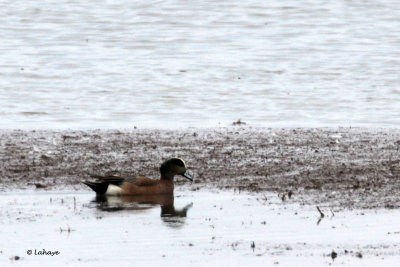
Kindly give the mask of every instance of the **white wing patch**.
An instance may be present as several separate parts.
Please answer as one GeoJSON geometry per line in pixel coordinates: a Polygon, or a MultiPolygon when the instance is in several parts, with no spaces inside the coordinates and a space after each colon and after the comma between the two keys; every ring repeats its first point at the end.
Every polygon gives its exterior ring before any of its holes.
{"type": "Polygon", "coordinates": [[[120,195],[122,190],[121,187],[115,185],[109,184],[107,190],[105,194],[108,195],[120,195]]]}

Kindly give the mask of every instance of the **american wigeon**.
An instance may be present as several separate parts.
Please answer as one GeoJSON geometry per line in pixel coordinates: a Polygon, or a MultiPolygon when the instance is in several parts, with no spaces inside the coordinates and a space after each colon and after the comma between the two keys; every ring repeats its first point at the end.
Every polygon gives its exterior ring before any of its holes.
{"type": "Polygon", "coordinates": [[[172,158],[165,161],[160,168],[161,178],[158,180],[148,178],[143,176],[139,176],[135,178],[125,178],[118,176],[110,175],[112,176],[105,176],[95,175],[91,177],[99,179],[95,182],[87,182],[89,181],[82,182],[95,191],[97,195],[147,195],[168,194],[172,194],[174,189],[173,179],[175,175],[181,175],[190,180],[194,181],[191,175],[187,173],[187,168],[185,163],[182,159],[176,158],[172,158]]]}

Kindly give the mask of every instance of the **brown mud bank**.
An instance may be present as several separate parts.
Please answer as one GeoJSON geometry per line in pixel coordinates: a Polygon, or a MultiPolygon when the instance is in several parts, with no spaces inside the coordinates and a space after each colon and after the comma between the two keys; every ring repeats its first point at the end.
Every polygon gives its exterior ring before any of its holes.
{"type": "Polygon", "coordinates": [[[233,188],[239,190],[258,192],[276,192],[283,200],[288,198],[289,191],[295,200],[301,203],[314,204],[318,203],[339,207],[368,208],[400,208],[400,129],[337,128],[293,129],[250,128],[232,127],[230,128],[170,130],[126,130],[44,131],[0,130],[0,191],[7,191],[36,188],[40,190],[73,188],[79,190],[84,189],[80,181],[88,178],[90,174],[103,173],[118,173],[124,175],[140,174],[155,177],[159,176],[158,169],[161,162],[168,157],[181,157],[186,161],[195,177],[194,184],[189,184],[178,177],[177,184],[194,190],[216,188],[223,189],[233,188]]]}

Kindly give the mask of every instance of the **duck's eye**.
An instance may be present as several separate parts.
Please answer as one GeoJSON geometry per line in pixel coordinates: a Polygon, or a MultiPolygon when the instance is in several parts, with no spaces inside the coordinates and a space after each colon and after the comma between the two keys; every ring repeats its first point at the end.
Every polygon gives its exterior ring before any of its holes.
{"type": "Polygon", "coordinates": [[[174,159],[174,164],[175,164],[180,167],[185,167],[185,163],[181,160],[180,159],[176,159],[175,161],[174,159]]]}
{"type": "Polygon", "coordinates": [[[184,167],[184,163],[181,161],[178,162],[180,163],[176,164],[180,167],[184,167]]]}

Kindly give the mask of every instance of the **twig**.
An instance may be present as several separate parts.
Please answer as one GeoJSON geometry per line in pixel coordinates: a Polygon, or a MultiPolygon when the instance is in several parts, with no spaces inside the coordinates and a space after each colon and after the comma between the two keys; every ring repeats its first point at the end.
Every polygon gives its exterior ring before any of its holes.
{"type": "Polygon", "coordinates": [[[252,240],[251,247],[254,253],[255,246],[255,242],[253,241],[252,240]]]}
{"type": "Polygon", "coordinates": [[[318,206],[316,207],[319,213],[320,213],[320,217],[318,221],[317,220],[317,225],[319,225],[319,224],[324,217],[325,216],[323,212],[322,212],[318,206]]]}
{"type": "Polygon", "coordinates": [[[320,217],[323,218],[324,218],[325,215],[324,214],[318,206],[316,207],[319,213],[320,213],[320,217]]]}

